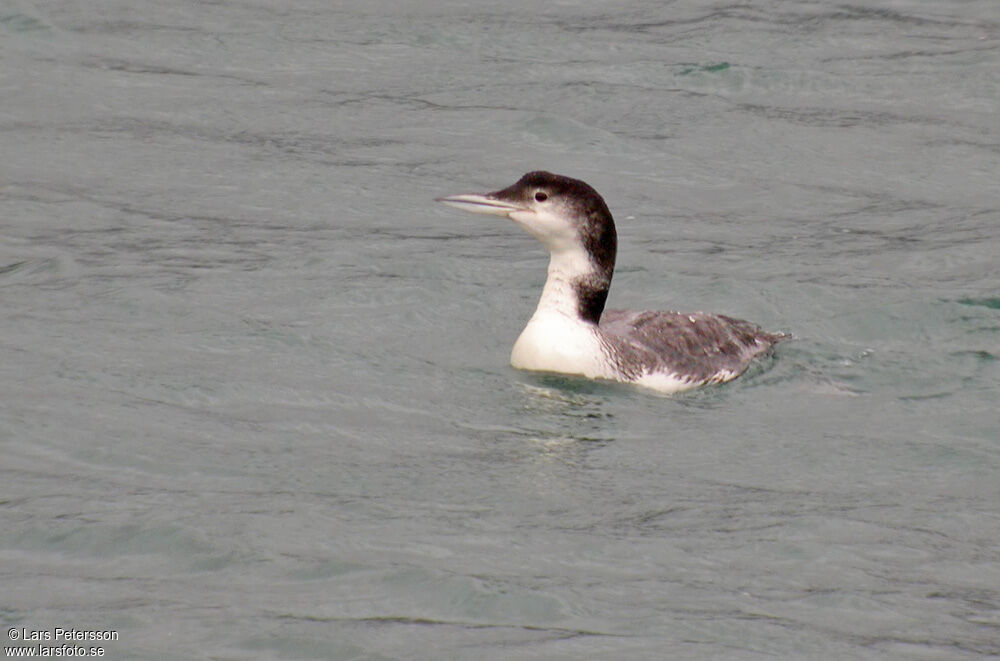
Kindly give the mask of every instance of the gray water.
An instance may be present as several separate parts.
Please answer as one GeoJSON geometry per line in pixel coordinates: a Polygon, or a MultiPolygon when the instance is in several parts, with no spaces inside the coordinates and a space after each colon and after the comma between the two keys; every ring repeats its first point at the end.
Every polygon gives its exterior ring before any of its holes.
{"type": "Polygon", "coordinates": [[[262,0],[203,2],[2,0],[0,15],[0,618],[5,630],[113,630],[106,659],[979,659],[1000,656],[1000,11],[996,0],[835,2],[339,2],[262,0]],[[604,195],[619,224],[620,247],[611,307],[704,310],[746,318],[797,337],[732,384],[670,398],[625,386],[519,373],[508,366],[509,350],[539,296],[548,256],[508,221],[459,213],[431,202],[435,196],[503,188],[532,168],[586,179],[604,195]]]}

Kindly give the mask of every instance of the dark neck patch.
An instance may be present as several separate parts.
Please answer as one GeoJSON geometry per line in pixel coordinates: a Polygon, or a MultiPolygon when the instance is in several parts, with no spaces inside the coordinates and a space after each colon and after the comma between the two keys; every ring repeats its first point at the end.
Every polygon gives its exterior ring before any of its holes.
{"type": "Polygon", "coordinates": [[[577,296],[578,306],[578,313],[581,318],[594,324],[598,324],[604,309],[610,286],[610,271],[607,278],[597,274],[578,279],[572,284],[577,296]]]}
{"type": "Polygon", "coordinates": [[[601,205],[595,205],[588,210],[588,221],[581,225],[579,229],[581,239],[585,249],[589,255],[595,269],[593,274],[577,280],[574,284],[578,298],[579,313],[582,318],[593,323],[597,324],[604,309],[614,271],[617,247],[617,236],[613,219],[602,199],[598,197],[601,205]]]}
{"type": "Polygon", "coordinates": [[[579,230],[581,239],[586,250],[591,257],[600,275],[606,278],[609,287],[615,264],[617,247],[617,237],[613,218],[601,199],[601,207],[588,209],[587,221],[580,226],[579,230]]]}

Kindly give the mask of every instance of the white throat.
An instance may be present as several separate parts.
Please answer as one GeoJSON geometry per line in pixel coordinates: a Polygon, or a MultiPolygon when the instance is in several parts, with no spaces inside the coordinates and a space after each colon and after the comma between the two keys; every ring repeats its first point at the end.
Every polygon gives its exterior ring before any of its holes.
{"type": "Polygon", "coordinates": [[[574,319],[579,318],[579,299],[574,283],[579,280],[595,274],[596,269],[590,257],[580,245],[575,247],[551,252],[547,273],[547,278],[535,312],[536,317],[540,312],[558,313],[574,319]]]}

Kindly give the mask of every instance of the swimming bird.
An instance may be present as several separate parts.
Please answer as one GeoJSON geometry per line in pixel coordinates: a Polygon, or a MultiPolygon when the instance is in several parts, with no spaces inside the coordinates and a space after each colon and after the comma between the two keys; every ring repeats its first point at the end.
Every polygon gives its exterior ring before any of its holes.
{"type": "Polygon", "coordinates": [[[669,393],[732,380],[745,371],[755,356],[768,352],[775,343],[789,336],[762,331],[756,324],[726,316],[696,312],[604,310],[616,260],[617,236],[614,220],[602,196],[584,181],[543,171],[529,172],[513,185],[491,193],[451,195],[436,201],[470,212],[506,217],[542,243],[550,254],[547,278],[537,308],[512,348],[511,363],[515,368],[632,383],[669,393]]]}

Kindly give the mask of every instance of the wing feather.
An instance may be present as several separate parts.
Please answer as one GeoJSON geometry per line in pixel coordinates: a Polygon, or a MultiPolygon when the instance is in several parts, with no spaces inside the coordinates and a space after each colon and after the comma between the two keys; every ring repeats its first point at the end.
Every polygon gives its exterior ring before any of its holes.
{"type": "Polygon", "coordinates": [[[666,372],[695,383],[723,382],[734,378],[744,371],[755,356],[766,351],[786,336],[765,332],[752,323],[726,316],[699,312],[690,314],[677,312],[606,310],[600,319],[599,328],[609,354],[621,371],[633,379],[649,373],[666,372]]]}

